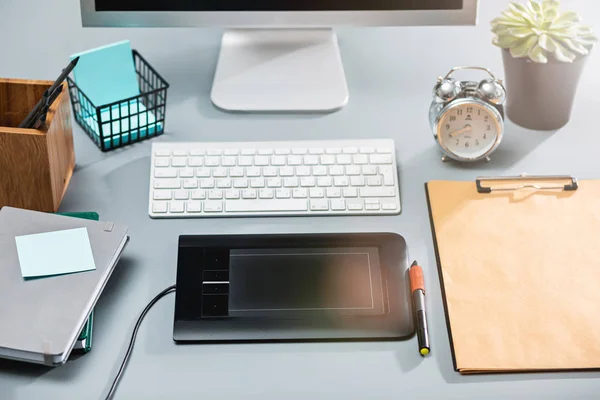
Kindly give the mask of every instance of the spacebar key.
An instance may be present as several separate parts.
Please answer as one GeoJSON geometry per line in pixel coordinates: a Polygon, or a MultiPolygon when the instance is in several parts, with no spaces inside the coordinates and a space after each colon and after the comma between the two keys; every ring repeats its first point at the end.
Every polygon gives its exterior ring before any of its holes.
{"type": "Polygon", "coordinates": [[[294,211],[307,211],[308,209],[306,200],[287,200],[283,201],[275,200],[233,200],[231,201],[226,201],[226,212],[271,212],[294,211]]]}

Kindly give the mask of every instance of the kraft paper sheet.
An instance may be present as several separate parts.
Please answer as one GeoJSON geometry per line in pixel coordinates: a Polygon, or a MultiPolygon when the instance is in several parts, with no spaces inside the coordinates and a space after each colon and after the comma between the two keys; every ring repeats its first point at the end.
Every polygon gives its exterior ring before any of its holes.
{"type": "Polygon", "coordinates": [[[581,181],[576,191],[542,191],[530,189],[479,195],[474,182],[431,181],[427,185],[429,203],[438,256],[438,264],[445,296],[446,314],[456,369],[463,373],[600,369],[600,181],[581,181]]]}

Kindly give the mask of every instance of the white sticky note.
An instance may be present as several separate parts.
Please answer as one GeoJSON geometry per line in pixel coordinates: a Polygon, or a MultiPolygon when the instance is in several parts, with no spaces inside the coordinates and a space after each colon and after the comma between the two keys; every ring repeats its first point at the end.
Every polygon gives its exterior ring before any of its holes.
{"type": "Polygon", "coordinates": [[[73,229],[21,236],[15,237],[22,276],[28,278],[58,275],[92,270],[96,269],[88,234],[87,228],[73,229]]]}

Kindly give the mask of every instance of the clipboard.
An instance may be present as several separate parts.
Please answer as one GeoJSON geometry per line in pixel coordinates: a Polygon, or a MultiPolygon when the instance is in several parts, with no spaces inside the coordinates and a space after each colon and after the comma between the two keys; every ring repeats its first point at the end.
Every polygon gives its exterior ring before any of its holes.
{"type": "Polygon", "coordinates": [[[570,176],[520,176],[513,177],[481,177],[473,182],[431,181],[425,185],[454,369],[463,374],[600,369],[600,180],[579,180],[570,176]]]}

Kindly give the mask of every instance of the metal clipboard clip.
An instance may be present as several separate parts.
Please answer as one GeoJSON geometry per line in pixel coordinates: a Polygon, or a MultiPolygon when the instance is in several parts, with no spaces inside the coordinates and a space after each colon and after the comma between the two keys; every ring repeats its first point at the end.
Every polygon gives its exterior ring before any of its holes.
{"type": "Polygon", "coordinates": [[[558,175],[538,176],[523,174],[518,176],[504,177],[478,177],[476,180],[476,185],[478,193],[488,193],[504,191],[515,191],[528,188],[539,190],[556,190],[573,191],[578,189],[578,183],[576,178],[568,175],[558,175]],[[515,181],[515,185],[511,186],[504,185],[495,187],[492,185],[484,186],[481,182],[510,182],[515,181]],[[562,180],[569,181],[570,183],[562,185],[557,185],[556,182],[562,180]],[[548,185],[538,184],[537,182],[551,181],[555,184],[548,185]],[[528,181],[528,183],[520,183],[518,182],[528,181]],[[537,181],[535,183],[531,183],[530,181],[537,181]]]}

